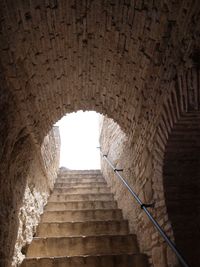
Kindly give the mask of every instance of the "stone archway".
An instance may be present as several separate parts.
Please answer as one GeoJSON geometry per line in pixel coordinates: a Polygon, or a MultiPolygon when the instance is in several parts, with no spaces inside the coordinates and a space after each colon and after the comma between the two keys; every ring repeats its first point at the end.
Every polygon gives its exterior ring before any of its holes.
{"type": "MultiPolygon", "coordinates": [[[[145,162],[152,150],[156,128],[160,123],[164,103],[170,92],[180,66],[185,70],[191,67],[191,52],[199,43],[199,1],[169,2],[153,1],[156,3],[137,1],[61,1],[15,1],[9,0],[0,2],[1,27],[0,32],[0,77],[1,83],[0,94],[1,160],[0,164],[2,200],[0,204],[2,228],[4,232],[0,255],[3,264],[9,265],[17,228],[17,213],[23,194],[27,174],[22,171],[29,168],[30,162],[39,149],[45,136],[55,122],[65,114],[79,109],[96,111],[114,119],[128,136],[132,147],[132,151],[137,153],[136,163],[141,176],[145,162]],[[16,155],[14,147],[22,141],[20,133],[24,134],[30,147],[23,141],[17,154],[18,161],[12,161],[16,155]],[[15,188],[15,174],[17,169],[22,170],[17,175],[21,180],[21,188],[15,188]],[[9,199],[6,193],[10,192],[9,199]]],[[[165,209],[165,203],[160,201],[161,208],[165,209]]],[[[147,249],[150,256],[152,248],[150,245],[147,249]]],[[[153,183],[161,183],[156,178],[153,183]]],[[[170,128],[168,123],[163,127],[170,128]]]]}

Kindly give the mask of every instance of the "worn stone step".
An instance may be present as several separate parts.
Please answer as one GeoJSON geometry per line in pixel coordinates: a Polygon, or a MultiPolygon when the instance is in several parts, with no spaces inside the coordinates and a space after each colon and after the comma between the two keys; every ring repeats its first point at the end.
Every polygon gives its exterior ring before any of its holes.
{"type": "Polygon", "coordinates": [[[66,194],[80,194],[97,193],[110,193],[110,188],[106,187],[96,187],[92,186],[94,187],[81,187],[75,188],[77,187],[65,188],[56,188],[53,190],[53,194],[59,194],[57,193],[61,194],[63,193],[66,194]]]}
{"type": "Polygon", "coordinates": [[[55,256],[53,257],[64,256],[90,255],[113,254],[119,254],[138,253],[138,249],[135,235],[103,235],[101,236],[65,237],[33,238],[32,242],[28,248],[27,257],[48,257],[55,256]]]}
{"type": "Polygon", "coordinates": [[[110,220],[106,221],[93,221],[79,222],[81,221],[75,222],[53,223],[40,223],[37,229],[37,231],[36,235],[39,237],[43,237],[72,236],[81,236],[86,235],[84,236],[97,235],[112,235],[117,234],[121,235],[124,234],[124,235],[129,233],[128,224],[129,223],[125,220],[110,220]]]}
{"type": "Polygon", "coordinates": [[[77,201],[102,201],[100,200],[106,201],[110,201],[114,200],[114,198],[113,194],[109,193],[94,194],[88,193],[90,194],[57,194],[54,193],[49,197],[48,201],[59,202],[77,201]]]}
{"type": "Polygon", "coordinates": [[[142,254],[123,254],[119,255],[105,255],[89,256],[91,255],[83,256],[62,257],[30,258],[26,258],[23,262],[21,266],[22,267],[85,267],[120,267],[147,267],[147,257],[142,254]]]}
{"type": "Polygon", "coordinates": [[[113,201],[75,201],[73,202],[48,202],[47,206],[45,207],[45,211],[56,211],[61,210],[59,211],[66,210],[71,210],[90,209],[113,209],[117,208],[117,202],[113,201]]]}
{"type": "Polygon", "coordinates": [[[85,266],[90,267],[147,267],[147,262],[146,257],[138,253],[137,241],[135,236],[129,234],[128,222],[123,220],[122,211],[117,208],[117,204],[100,172],[83,171],[67,171],[63,176],[63,171],[56,183],[53,193],[49,198],[36,233],[36,236],[28,248],[26,258],[20,267],[81,267],[85,266]]]}
{"type": "Polygon", "coordinates": [[[72,188],[70,187],[77,188],[82,188],[87,187],[85,188],[92,187],[103,187],[103,188],[107,187],[107,185],[105,181],[103,182],[89,182],[85,183],[75,182],[75,183],[73,182],[69,183],[71,182],[67,183],[68,182],[64,183],[56,183],[54,186],[54,188],[72,188]]]}
{"type": "Polygon", "coordinates": [[[58,178],[56,181],[56,183],[86,183],[95,182],[93,183],[98,182],[105,182],[105,179],[101,176],[99,177],[95,177],[91,178],[87,177],[77,178],[58,178]]]}
{"type": "Polygon", "coordinates": [[[78,173],[63,173],[58,175],[58,178],[66,178],[64,179],[73,178],[92,178],[90,179],[95,178],[102,177],[102,175],[99,171],[99,173],[82,173],[84,174],[78,173]]]}
{"type": "Polygon", "coordinates": [[[102,220],[121,220],[122,218],[122,213],[120,209],[100,209],[92,210],[88,209],[90,210],[77,210],[57,211],[46,211],[41,217],[41,222],[58,222],[77,221],[83,221],[102,220]]]}
{"type": "Polygon", "coordinates": [[[93,175],[97,174],[101,174],[101,170],[100,169],[84,170],[62,170],[62,169],[61,167],[59,174],[60,175],[68,174],[69,175],[77,175],[75,174],[84,175],[93,174],[93,175]]]}

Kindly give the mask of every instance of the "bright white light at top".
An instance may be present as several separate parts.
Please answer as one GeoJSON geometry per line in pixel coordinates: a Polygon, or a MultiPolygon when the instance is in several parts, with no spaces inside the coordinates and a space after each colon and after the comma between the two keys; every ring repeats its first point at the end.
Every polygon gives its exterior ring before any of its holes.
{"type": "Polygon", "coordinates": [[[87,112],[79,111],[79,112],[68,114],[55,124],[59,126],[61,139],[61,146],[60,165],[70,169],[100,169],[100,157],[99,150],[95,147],[99,147],[99,117],[100,115],[93,111],[87,112]]]}

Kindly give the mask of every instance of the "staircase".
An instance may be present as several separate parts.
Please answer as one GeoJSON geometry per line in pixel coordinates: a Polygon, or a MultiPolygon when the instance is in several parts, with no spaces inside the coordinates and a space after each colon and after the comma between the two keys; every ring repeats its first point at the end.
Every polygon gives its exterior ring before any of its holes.
{"type": "Polygon", "coordinates": [[[80,267],[84,266],[91,267],[147,267],[146,257],[139,252],[135,235],[129,234],[128,222],[123,219],[122,212],[118,207],[100,171],[94,171],[62,171],[57,179],[53,193],[50,197],[44,213],[42,216],[41,221],[37,229],[36,237],[34,237],[32,243],[29,245],[26,257],[20,267],[80,267]]]}

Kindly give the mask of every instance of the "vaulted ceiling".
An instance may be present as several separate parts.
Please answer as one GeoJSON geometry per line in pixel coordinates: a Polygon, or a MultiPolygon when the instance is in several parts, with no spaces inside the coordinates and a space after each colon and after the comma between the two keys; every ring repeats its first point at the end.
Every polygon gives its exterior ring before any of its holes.
{"type": "Polygon", "coordinates": [[[199,1],[145,1],[113,0],[107,1],[93,0],[81,1],[63,0],[31,1],[0,0],[1,24],[0,35],[1,87],[10,91],[14,98],[17,106],[29,129],[40,143],[52,125],[66,113],[80,109],[87,110],[94,110],[112,117],[126,132],[130,132],[134,125],[140,121],[144,116],[158,112],[154,107],[162,101],[164,95],[170,87],[170,83],[176,76],[178,71],[191,66],[194,53],[198,48],[199,38],[199,1]]]}

